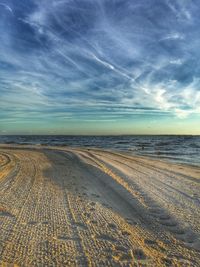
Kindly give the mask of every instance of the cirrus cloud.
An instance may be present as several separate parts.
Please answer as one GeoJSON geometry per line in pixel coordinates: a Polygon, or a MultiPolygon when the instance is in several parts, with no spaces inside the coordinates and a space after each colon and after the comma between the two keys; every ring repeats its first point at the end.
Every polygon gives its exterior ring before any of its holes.
{"type": "Polygon", "coordinates": [[[104,120],[121,119],[140,114],[165,116],[175,116],[183,118],[200,113],[200,93],[199,82],[200,76],[199,33],[199,17],[200,5],[198,1],[183,1],[173,0],[153,1],[139,0],[134,1],[128,0],[76,0],[49,1],[25,0],[18,2],[12,0],[0,2],[0,29],[1,33],[0,52],[0,109],[2,116],[1,120],[12,119],[25,119],[29,113],[31,119],[39,119],[43,113],[46,117],[63,120],[67,119],[76,119],[79,115],[84,121],[102,120],[101,116],[104,115],[104,120]]]}

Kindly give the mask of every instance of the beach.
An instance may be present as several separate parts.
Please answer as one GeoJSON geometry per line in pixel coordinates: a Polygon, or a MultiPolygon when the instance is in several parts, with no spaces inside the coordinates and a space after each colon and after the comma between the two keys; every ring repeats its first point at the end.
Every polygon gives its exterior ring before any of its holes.
{"type": "Polygon", "coordinates": [[[12,264],[16,266],[200,266],[200,167],[174,163],[142,156],[135,156],[125,153],[110,150],[81,148],[16,145],[0,145],[0,266],[8,266],[12,264]]]}

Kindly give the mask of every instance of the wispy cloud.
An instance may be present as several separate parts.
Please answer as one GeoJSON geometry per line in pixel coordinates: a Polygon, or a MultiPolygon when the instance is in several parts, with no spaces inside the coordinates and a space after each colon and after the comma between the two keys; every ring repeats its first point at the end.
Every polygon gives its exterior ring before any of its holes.
{"type": "Polygon", "coordinates": [[[39,120],[45,114],[44,119],[61,120],[76,120],[80,118],[86,121],[105,121],[121,119],[126,119],[130,116],[144,115],[149,116],[172,116],[183,118],[199,114],[200,99],[199,76],[200,67],[199,40],[199,18],[200,4],[196,1],[183,1],[182,5],[178,0],[151,1],[135,0],[137,1],[79,0],[41,1],[31,0],[27,5],[27,0],[17,1],[12,0],[6,1],[0,1],[0,31],[1,35],[0,50],[0,108],[1,120],[8,121],[26,120],[27,116],[31,120],[39,120]],[[103,113],[105,118],[100,118],[103,113]]]}
{"type": "Polygon", "coordinates": [[[13,13],[13,12],[12,8],[8,5],[4,3],[1,3],[0,1],[0,9],[2,7],[6,9],[4,10],[11,12],[9,13],[13,13]]]}

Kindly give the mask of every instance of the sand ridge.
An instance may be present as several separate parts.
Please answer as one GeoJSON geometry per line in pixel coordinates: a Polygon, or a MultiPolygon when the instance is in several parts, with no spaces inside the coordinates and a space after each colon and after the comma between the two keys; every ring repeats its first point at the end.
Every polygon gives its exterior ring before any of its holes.
{"type": "Polygon", "coordinates": [[[1,146],[0,151],[0,265],[5,266],[12,264],[19,266],[200,266],[200,215],[199,211],[200,199],[200,168],[173,164],[141,157],[135,157],[115,152],[91,149],[56,148],[15,146],[1,146]]]}

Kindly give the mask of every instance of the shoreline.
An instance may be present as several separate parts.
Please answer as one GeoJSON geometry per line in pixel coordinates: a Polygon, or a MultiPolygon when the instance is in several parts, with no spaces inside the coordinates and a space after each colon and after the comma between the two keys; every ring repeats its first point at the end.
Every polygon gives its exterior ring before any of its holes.
{"type": "Polygon", "coordinates": [[[199,167],[200,165],[200,141],[199,136],[191,136],[187,137],[183,136],[160,136],[156,135],[150,136],[92,136],[60,136],[54,135],[32,136],[28,136],[8,136],[0,137],[0,143],[9,143],[12,145],[18,144],[44,146],[56,146],[60,147],[64,146],[89,148],[93,149],[97,148],[102,149],[114,150],[125,153],[127,152],[133,155],[145,156],[158,159],[162,159],[166,161],[186,164],[199,167]]]}
{"type": "Polygon", "coordinates": [[[81,150],[90,151],[88,150],[95,151],[102,151],[119,154],[125,155],[129,156],[133,158],[142,158],[154,161],[157,161],[166,163],[174,165],[178,165],[185,166],[189,167],[200,168],[200,164],[199,166],[198,163],[194,163],[179,161],[174,158],[169,159],[166,157],[160,157],[148,154],[144,155],[135,153],[132,151],[116,149],[112,149],[108,148],[109,149],[97,147],[76,146],[62,145],[46,145],[36,144],[38,145],[32,144],[4,144],[0,143],[0,149],[3,148],[15,148],[34,149],[49,149],[64,150],[68,149],[75,150],[81,150]]]}
{"type": "Polygon", "coordinates": [[[101,266],[113,265],[124,266],[138,264],[142,266],[200,266],[200,215],[199,211],[200,201],[200,168],[188,165],[171,163],[163,160],[152,159],[146,156],[133,156],[129,154],[100,149],[44,146],[10,145],[0,145],[0,262],[1,263],[14,263],[20,266],[37,266],[41,264],[60,266],[101,266]]]}

